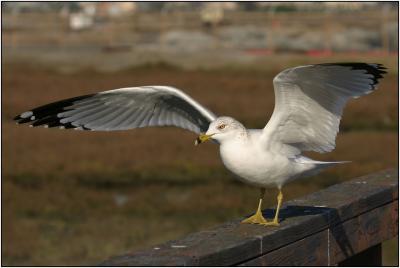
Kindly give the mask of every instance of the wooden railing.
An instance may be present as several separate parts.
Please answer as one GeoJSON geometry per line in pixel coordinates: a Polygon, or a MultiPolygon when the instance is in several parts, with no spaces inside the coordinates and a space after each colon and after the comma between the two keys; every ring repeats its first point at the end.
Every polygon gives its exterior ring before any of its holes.
{"type": "MultiPolygon", "coordinates": [[[[341,183],[292,201],[285,203],[281,213],[281,225],[277,227],[267,227],[255,225],[240,224],[240,219],[225,223],[212,229],[191,234],[184,238],[155,246],[150,249],[135,252],[111,258],[99,265],[116,266],[229,266],[233,265],[246,266],[298,266],[302,265],[313,266],[324,266],[343,265],[348,266],[381,265],[381,243],[398,235],[398,170],[387,170],[341,183]]],[[[268,208],[263,214],[271,217],[274,211],[268,208]]]]}

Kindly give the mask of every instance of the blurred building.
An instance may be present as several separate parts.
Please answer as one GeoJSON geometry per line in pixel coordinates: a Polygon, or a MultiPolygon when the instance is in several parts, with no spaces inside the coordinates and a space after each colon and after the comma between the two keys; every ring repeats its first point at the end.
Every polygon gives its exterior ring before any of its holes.
{"type": "MultiPolygon", "coordinates": [[[[218,53],[230,50],[241,51],[262,51],[270,53],[290,52],[305,53],[312,51],[319,51],[331,53],[354,52],[397,52],[398,40],[397,3],[391,2],[382,3],[374,2],[228,2],[40,2],[5,2],[2,6],[4,11],[2,19],[3,35],[3,47],[37,49],[46,51],[45,47],[52,47],[75,50],[96,47],[101,51],[106,47],[123,47],[141,54],[169,53],[173,54],[185,51],[200,53],[218,53]]],[[[115,49],[106,51],[119,51],[115,49]]]]}
{"type": "Polygon", "coordinates": [[[137,3],[133,2],[87,2],[87,4],[93,4],[95,5],[97,10],[96,15],[99,16],[105,16],[116,17],[133,14],[133,13],[137,11],[137,3]]]}
{"type": "Polygon", "coordinates": [[[71,12],[77,12],[81,11],[86,12],[87,9],[96,10],[100,13],[104,12],[110,15],[120,15],[133,12],[160,12],[183,11],[199,11],[203,9],[208,9],[211,4],[226,11],[227,10],[258,11],[272,9],[283,12],[288,11],[325,10],[360,10],[376,8],[381,5],[396,5],[396,2],[341,2],[248,2],[245,1],[241,2],[3,2],[3,12],[56,12],[67,9],[71,12]]]}
{"type": "Polygon", "coordinates": [[[373,8],[384,3],[374,2],[350,2],[344,1],[342,2],[256,2],[254,9],[272,9],[278,12],[299,11],[323,11],[321,10],[330,11],[340,11],[347,10],[351,11],[369,9],[373,8]]]}

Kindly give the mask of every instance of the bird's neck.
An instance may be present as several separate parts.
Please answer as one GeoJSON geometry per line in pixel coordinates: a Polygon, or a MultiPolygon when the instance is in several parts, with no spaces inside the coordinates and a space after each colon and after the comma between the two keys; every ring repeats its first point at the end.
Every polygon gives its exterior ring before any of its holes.
{"type": "Polygon", "coordinates": [[[244,141],[247,141],[249,136],[249,134],[247,130],[248,129],[242,128],[244,129],[241,129],[238,133],[236,137],[236,139],[244,141]]]}
{"type": "Polygon", "coordinates": [[[249,136],[249,135],[248,131],[244,128],[239,130],[238,130],[231,134],[231,136],[227,137],[228,138],[222,140],[221,143],[221,145],[227,145],[231,144],[244,143],[248,142],[249,136]]]}

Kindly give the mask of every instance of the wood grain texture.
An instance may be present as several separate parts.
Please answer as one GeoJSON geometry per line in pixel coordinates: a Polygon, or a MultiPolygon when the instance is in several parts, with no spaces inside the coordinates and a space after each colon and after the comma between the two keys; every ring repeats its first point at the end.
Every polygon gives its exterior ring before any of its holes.
{"type": "Polygon", "coordinates": [[[388,204],[365,213],[359,216],[345,222],[337,225],[330,229],[330,253],[331,263],[338,263],[373,246],[377,245],[384,241],[394,237],[398,235],[398,200],[397,200],[388,204]]]}
{"type": "Polygon", "coordinates": [[[325,230],[309,236],[293,243],[251,260],[241,264],[238,266],[326,266],[329,264],[327,256],[328,248],[328,230],[325,230]]]}
{"type": "MultiPolygon", "coordinates": [[[[394,205],[398,197],[398,175],[397,170],[387,170],[335,185],[304,197],[285,203],[281,211],[281,225],[277,227],[267,227],[255,225],[240,224],[241,218],[216,227],[212,229],[191,234],[181,239],[167,242],[150,249],[126,254],[122,256],[112,258],[100,264],[110,266],[148,266],[152,265],[165,266],[217,266],[240,265],[276,251],[272,257],[258,262],[270,265],[279,265],[280,261],[288,261],[287,265],[298,264],[302,261],[307,265],[312,265],[313,259],[317,263],[325,266],[322,253],[328,242],[323,240],[336,241],[329,253],[336,257],[331,257],[330,264],[339,262],[350,255],[354,254],[394,236],[398,229],[392,226],[399,219],[395,217],[394,205]],[[300,247],[304,247],[315,255],[307,258],[303,257],[296,260],[295,251],[301,252],[300,247]],[[359,236],[355,235],[361,227],[365,228],[359,236]],[[364,238],[365,242],[359,244],[355,242],[364,238]],[[380,234],[377,228],[386,228],[380,234]],[[351,252],[345,250],[347,246],[352,248],[351,252]],[[324,235],[329,230],[329,235],[324,235]]],[[[265,216],[272,217],[274,210],[268,209],[263,212],[265,216]]]]}
{"type": "MultiPolygon", "coordinates": [[[[398,235],[398,200],[397,200],[364,213],[356,217],[332,226],[327,229],[275,250],[254,259],[244,262],[239,266],[322,266],[335,265],[370,248],[380,244],[382,242],[398,235]]],[[[353,262],[361,260],[361,257],[353,259],[353,262]]],[[[377,257],[373,256],[375,261],[377,261],[377,257]]]]}

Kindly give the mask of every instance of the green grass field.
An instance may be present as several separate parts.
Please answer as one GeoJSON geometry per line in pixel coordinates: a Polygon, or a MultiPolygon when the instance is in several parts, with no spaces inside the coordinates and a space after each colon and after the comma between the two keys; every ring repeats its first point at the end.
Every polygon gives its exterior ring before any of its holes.
{"type": "MultiPolygon", "coordinates": [[[[172,128],[157,129],[153,128],[109,133],[66,131],[18,126],[11,120],[15,115],[36,106],[60,99],[120,87],[159,84],[169,85],[180,88],[219,115],[231,115],[244,123],[247,127],[262,128],[272,113],[274,102],[272,79],[281,69],[310,62],[309,58],[296,56],[292,59],[277,56],[261,68],[253,66],[236,66],[215,70],[186,70],[164,65],[147,66],[111,73],[99,73],[88,69],[72,74],[64,74],[45,68],[22,65],[8,65],[3,68],[3,96],[2,125],[3,167],[2,194],[3,224],[2,249],[3,265],[87,265],[99,263],[110,256],[146,247],[243,216],[252,212],[257,202],[258,190],[238,182],[223,166],[218,154],[218,147],[211,143],[198,147],[193,146],[195,134],[172,128]]],[[[397,63],[394,57],[361,59],[383,63],[390,68],[378,91],[365,97],[351,101],[345,110],[335,151],[325,155],[307,154],[319,160],[350,160],[352,163],[333,168],[317,176],[289,184],[284,189],[286,201],[339,182],[372,172],[398,166],[398,120],[397,116],[398,104],[397,63]]],[[[384,261],[386,265],[397,265],[397,242],[393,240],[384,244],[384,261]]],[[[270,189],[265,206],[274,206],[276,191],[270,189]]],[[[327,57],[317,61],[359,60],[327,57]]]]}

